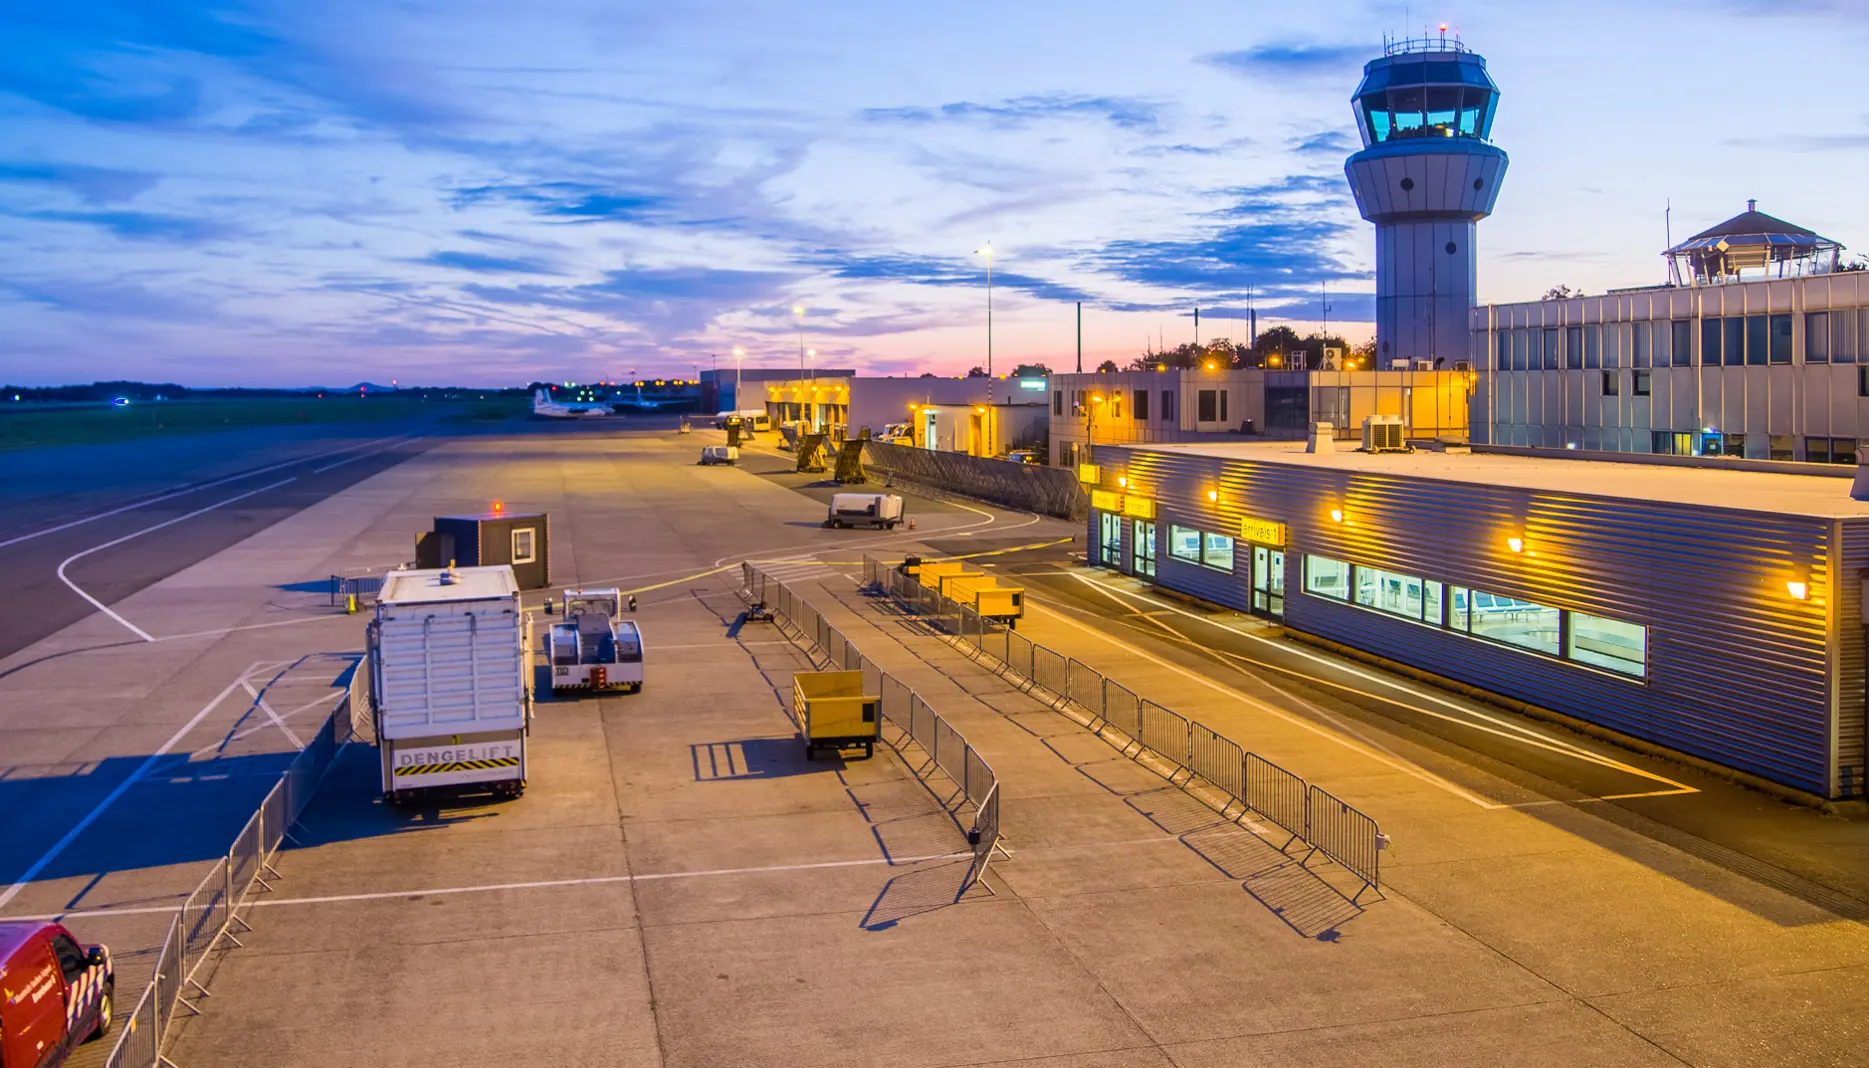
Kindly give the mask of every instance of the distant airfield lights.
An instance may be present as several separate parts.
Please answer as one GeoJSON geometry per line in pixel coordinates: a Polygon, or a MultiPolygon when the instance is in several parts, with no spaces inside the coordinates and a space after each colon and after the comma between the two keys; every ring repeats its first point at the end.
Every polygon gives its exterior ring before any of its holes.
{"type": "Polygon", "coordinates": [[[1154,369],[1158,372],[1163,372],[1167,369],[1165,363],[1158,363],[1154,369]]]}
{"type": "Polygon", "coordinates": [[[1793,580],[1786,583],[1789,596],[1796,600],[1803,601],[1807,599],[1809,592],[1807,582],[1793,580]]]}

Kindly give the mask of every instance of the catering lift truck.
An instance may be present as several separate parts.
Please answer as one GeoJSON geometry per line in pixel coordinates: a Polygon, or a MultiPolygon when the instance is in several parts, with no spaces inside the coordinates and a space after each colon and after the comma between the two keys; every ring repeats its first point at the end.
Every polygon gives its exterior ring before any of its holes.
{"type": "Polygon", "coordinates": [[[551,625],[547,639],[554,695],[561,690],[622,688],[632,693],[641,691],[644,680],[643,638],[635,621],[623,619],[623,594],[616,588],[565,590],[562,600],[562,621],[551,625]]]}
{"type": "Polygon", "coordinates": [[[521,610],[518,584],[509,565],[397,571],[387,577],[366,636],[372,666],[383,797],[388,804],[398,805],[417,794],[441,788],[457,791],[490,791],[499,798],[521,796],[528,776],[528,741],[532,712],[531,636],[529,620],[521,610]]]}

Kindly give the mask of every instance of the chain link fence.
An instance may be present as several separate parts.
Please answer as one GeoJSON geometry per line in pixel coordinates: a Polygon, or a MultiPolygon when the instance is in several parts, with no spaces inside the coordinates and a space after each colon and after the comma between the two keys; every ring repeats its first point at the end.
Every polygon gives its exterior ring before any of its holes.
{"type": "MultiPolygon", "coordinates": [[[[834,666],[863,672],[867,690],[873,679],[884,719],[901,733],[900,752],[912,741],[927,758],[910,766],[924,780],[938,769],[959,789],[952,804],[974,808],[972,823],[966,832],[973,855],[963,889],[973,886],[983,875],[1001,840],[997,778],[991,767],[958,730],[940,716],[920,695],[881,668],[782,581],[767,574],[757,564],[742,562],[743,597],[769,605],[780,632],[803,645],[815,664],[822,660],[834,666]]],[[[908,592],[879,568],[874,558],[865,556],[865,585],[902,595],[908,592]]],[[[945,613],[946,633],[961,636],[965,616],[951,610],[945,613]]]]}
{"type": "Polygon", "coordinates": [[[241,914],[255,888],[270,890],[266,878],[279,875],[271,863],[339,752],[348,742],[372,736],[358,731],[358,723],[373,723],[367,656],[355,663],[348,691],[306,747],[295,756],[230,845],[180,907],[159,950],[151,980],[124,1023],[105,1062],[108,1068],[151,1068],[168,1062],[161,1054],[175,1016],[200,1012],[188,998],[191,989],[197,997],[208,993],[201,969],[220,944],[240,945],[238,934],[252,929],[241,914]]]}
{"type": "Polygon", "coordinates": [[[1168,780],[1179,785],[1198,779],[1221,797],[1220,812],[1224,818],[1240,818],[1254,812],[1290,835],[1282,849],[1299,842],[1307,847],[1304,860],[1321,853],[1363,882],[1352,902],[1368,890],[1379,890],[1379,854],[1389,843],[1374,819],[1333,795],[1199,723],[1144,698],[1087,665],[985,620],[968,622],[969,611],[881,559],[867,554],[863,560],[865,587],[892,595],[907,611],[923,617],[986,657],[994,659],[1025,689],[1059,709],[1072,707],[1081,711],[1087,726],[1128,756],[1139,758],[1147,753],[1168,766],[1168,780]]]}

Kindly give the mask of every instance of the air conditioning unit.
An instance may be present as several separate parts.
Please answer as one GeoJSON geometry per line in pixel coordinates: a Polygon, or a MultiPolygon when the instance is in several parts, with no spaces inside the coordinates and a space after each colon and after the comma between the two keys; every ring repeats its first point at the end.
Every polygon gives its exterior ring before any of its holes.
{"type": "Polygon", "coordinates": [[[1412,364],[1412,369],[1420,371],[1433,370],[1434,366],[1433,361],[1428,359],[1415,359],[1412,364]]]}
{"type": "Polygon", "coordinates": [[[1368,452],[1394,452],[1407,451],[1404,435],[1404,425],[1401,417],[1392,415],[1371,415],[1363,420],[1362,450],[1368,452]]]}
{"type": "Polygon", "coordinates": [[[1392,370],[1408,370],[1411,362],[1407,359],[1399,358],[1390,360],[1390,366],[1392,370]]]}
{"type": "Polygon", "coordinates": [[[1470,360],[1458,360],[1454,362],[1453,369],[1457,372],[1470,372],[1474,369],[1470,360]]]}

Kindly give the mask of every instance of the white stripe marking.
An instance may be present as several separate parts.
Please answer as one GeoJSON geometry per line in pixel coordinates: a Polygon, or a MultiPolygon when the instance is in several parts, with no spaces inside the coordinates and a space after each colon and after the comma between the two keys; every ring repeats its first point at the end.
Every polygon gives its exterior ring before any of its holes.
{"type": "Polygon", "coordinates": [[[0,908],[4,908],[22,889],[35,880],[38,875],[132,786],[146,775],[153,766],[229,696],[245,682],[252,669],[250,668],[231,683],[170,737],[157,751],[149,755],[137,769],[129,775],[27,870],[5,891],[0,893],[0,908]]]}
{"type": "Polygon", "coordinates": [[[109,510],[1,541],[1,548],[90,523],[105,518],[204,490],[294,465],[345,453],[394,439],[386,438],[277,463],[207,482],[187,485],[161,495],[116,507],[109,510]]]}
{"type": "Polygon", "coordinates": [[[297,476],[292,476],[137,531],[72,555],[61,562],[56,571],[57,577],[72,590],[97,609],[132,631],[146,642],[154,642],[156,638],[133,624],[75,584],[65,573],[68,566],[79,559],[227,505],[295,481],[297,476]]]}

